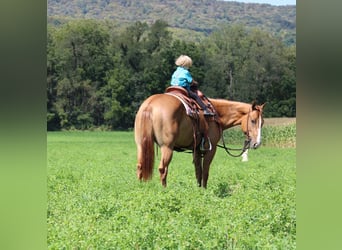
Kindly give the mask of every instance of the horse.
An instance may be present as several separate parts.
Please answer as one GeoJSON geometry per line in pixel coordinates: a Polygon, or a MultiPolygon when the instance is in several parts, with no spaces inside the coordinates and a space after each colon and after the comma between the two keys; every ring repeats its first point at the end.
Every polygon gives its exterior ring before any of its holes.
{"type": "Polygon", "coordinates": [[[179,148],[192,150],[197,182],[199,187],[207,188],[207,184],[210,165],[216,152],[218,142],[221,138],[223,131],[234,126],[240,125],[249,143],[248,148],[257,149],[261,143],[261,129],[263,125],[263,108],[265,104],[259,105],[255,103],[247,103],[222,99],[218,99],[208,98],[216,112],[216,119],[207,119],[207,140],[206,145],[210,145],[210,149],[203,152],[199,144],[200,138],[194,135],[193,118],[189,117],[186,113],[185,107],[179,99],[174,96],[163,93],[164,94],[155,94],[147,98],[140,106],[136,115],[134,125],[134,134],[137,151],[137,168],[136,173],[139,180],[147,181],[151,179],[153,173],[155,152],[154,147],[155,142],[160,147],[161,157],[158,169],[159,171],[161,184],[165,187],[167,186],[167,177],[169,165],[172,159],[173,151],[179,148]]]}

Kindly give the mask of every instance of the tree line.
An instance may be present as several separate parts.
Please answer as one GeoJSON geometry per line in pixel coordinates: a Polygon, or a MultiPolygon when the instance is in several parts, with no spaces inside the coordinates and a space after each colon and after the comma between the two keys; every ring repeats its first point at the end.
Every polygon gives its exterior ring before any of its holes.
{"type": "Polygon", "coordinates": [[[265,117],[296,116],[296,46],[288,47],[277,38],[266,32],[255,28],[250,29],[240,25],[223,26],[198,43],[173,35],[168,28],[168,23],[162,20],[158,20],[151,24],[136,22],[123,30],[116,29],[114,24],[106,21],[87,20],[83,19],[68,22],[59,26],[48,25],[47,40],[47,130],[103,128],[101,129],[129,129],[133,127],[135,114],[142,101],[152,94],[161,93],[170,85],[170,78],[176,67],[173,62],[180,54],[188,54],[193,60],[193,65],[190,70],[194,78],[199,82],[201,91],[208,97],[227,99],[248,102],[255,100],[260,103],[267,102],[265,109],[265,117]]]}

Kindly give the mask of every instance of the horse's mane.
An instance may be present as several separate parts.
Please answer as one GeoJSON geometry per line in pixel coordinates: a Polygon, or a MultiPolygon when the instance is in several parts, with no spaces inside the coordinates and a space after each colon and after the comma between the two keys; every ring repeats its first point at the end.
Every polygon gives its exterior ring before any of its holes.
{"type": "Polygon", "coordinates": [[[234,108],[238,110],[239,112],[246,113],[248,112],[252,104],[246,103],[243,102],[230,100],[222,99],[209,98],[210,102],[216,107],[214,108],[234,108]]]}

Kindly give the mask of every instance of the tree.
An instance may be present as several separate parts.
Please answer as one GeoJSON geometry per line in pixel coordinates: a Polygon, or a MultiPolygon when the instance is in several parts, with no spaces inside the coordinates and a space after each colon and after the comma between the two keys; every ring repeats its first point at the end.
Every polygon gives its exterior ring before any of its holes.
{"type": "Polygon", "coordinates": [[[60,121],[56,110],[54,104],[56,101],[56,88],[58,79],[57,78],[57,73],[56,66],[58,62],[55,49],[56,48],[56,44],[54,36],[55,32],[55,28],[54,28],[49,25],[47,29],[48,29],[47,36],[47,130],[60,130],[60,121]]]}
{"type": "Polygon", "coordinates": [[[156,20],[152,25],[149,32],[146,46],[148,53],[154,53],[154,52],[159,50],[165,46],[166,45],[170,43],[171,39],[171,35],[169,31],[167,29],[168,25],[165,21],[161,20],[156,20]]]}
{"type": "Polygon", "coordinates": [[[248,57],[248,49],[249,45],[248,40],[248,31],[242,27],[244,26],[225,26],[210,35],[204,45],[208,48],[206,51],[208,60],[206,66],[208,69],[205,79],[207,88],[207,91],[213,95],[213,97],[217,97],[244,101],[248,98],[245,95],[247,90],[244,87],[245,81],[244,83],[243,75],[239,72],[243,69],[248,57]]]}
{"type": "Polygon", "coordinates": [[[294,62],[295,55],[294,50],[289,49],[277,38],[271,36],[270,34],[257,29],[248,30],[242,26],[236,26],[232,27],[226,26],[209,36],[203,46],[207,48],[205,54],[207,59],[206,64],[207,72],[205,76],[205,85],[203,89],[208,95],[246,102],[250,102],[254,100],[261,103],[268,102],[267,109],[265,114],[275,116],[295,116],[295,73],[294,62]]]}
{"type": "Polygon", "coordinates": [[[98,105],[98,96],[97,92],[105,83],[105,79],[107,70],[112,67],[111,57],[108,50],[109,42],[109,34],[105,27],[94,21],[86,20],[88,21],[78,21],[69,23],[52,33],[55,44],[54,51],[48,59],[49,64],[54,65],[55,72],[52,75],[56,82],[55,86],[52,87],[55,92],[54,97],[50,96],[50,102],[54,103],[49,111],[56,112],[55,115],[59,117],[61,127],[66,127],[87,128],[93,124],[100,125],[103,123],[103,119],[101,109],[104,109],[98,105]]]}

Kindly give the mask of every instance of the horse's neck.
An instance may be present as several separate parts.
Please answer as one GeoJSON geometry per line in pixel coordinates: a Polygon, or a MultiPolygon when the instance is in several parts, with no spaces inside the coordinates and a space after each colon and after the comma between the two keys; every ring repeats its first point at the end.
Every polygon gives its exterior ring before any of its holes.
{"type": "Polygon", "coordinates": [[[210,100],[218,114],[221,124],[223,129],[226,129],[241,124],[244,116],[247,115],[250,110],[251,106],[251,104],[243,103],[242,102],[230,101],[219,99],[210,99],[210,100]]]}

